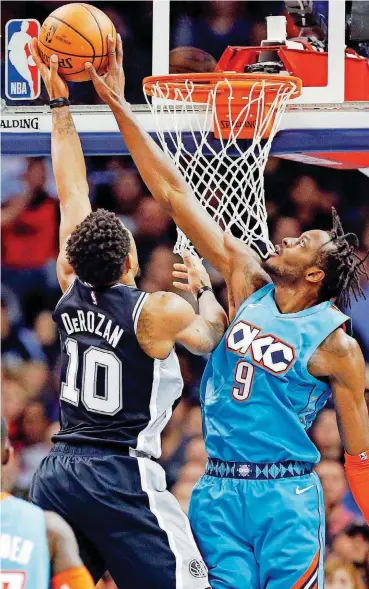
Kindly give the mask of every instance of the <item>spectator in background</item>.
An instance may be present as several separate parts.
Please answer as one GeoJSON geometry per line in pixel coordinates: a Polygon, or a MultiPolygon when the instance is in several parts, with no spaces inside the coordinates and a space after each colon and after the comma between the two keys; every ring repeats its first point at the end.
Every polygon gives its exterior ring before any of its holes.
{"type": "Polygon", "coordinates": [[[228,45],[246,45],[250,36],[253,24],[246,16],[245,9],[248,2],[241,2],[233,0],[213,0],[199,3],[200,13],[195,18],[185,14],[182,14],[173,33],[173,47],[190,46],[202,49],[210,54],[218,61],[223,52],[228,45]]]}
{"type": "Polygon", "coordinates": [[[369,526],[362,524],[352,523],[340,532],[333,541],[333,554],[343,559],[347,562],[351,562],[359,572],[365,587],[369,587],[369,526]]]}
{"type": "Polygon", "coordinates": [[[175,258],[171,247],[163,245],[159,245],[152,250],[149,261],[145,267],[144,277],[140,280],[140,288],[145,291],[151,293],[159,291],[173,291],[172,278],[172,269],[175,258]]]}
{"type": "MultiPolygon", "coordinates": [[[[351,317],[354,331],[354,335],[360,339],[361,348],[363,352],[366,362],[369,363],[369,346],[368,313],[369,287],[369,282],[363,272],[360,278],[361,286],[366,297],[357,300],[353,299],[351,302],[351,307],[344,311],[351,317]]],[[[362,258],[369,250],[369,220],[366,220],[360,240],[361,252],[362,258]]],[[[364,268],[369,276],[369,256],[364,263],[364,268]]],[[[369,389],[369,378],[367,385],[369,389]]]]}
{"type": "Polygon", "coordinates": [[[295,218],[291,217],[281,216],[276,221],[273,236],[273,244],[281,244],[283,239],[287,236],[290,237],[299,237],[302,232],[301,227],[299,221],[295,218]]]}
{"type": "Polygon", "coordinates": [[[325,582],[324,589],[365,589],[365,586],[362,581],[359,573],[349,561],[342,560],[333,556],[327,558],[325,569],[325,582]]]}
{"type": "MultiPolygon", "coordinates": [[[[160,243],[164,246],[168,246],[172,253],[174,243],[171,237],[171,230],[173,224],[169,216],[163,210],[159,203],[153,199],[148,197],[144,197],[139,204],[135,212],[134,217],[135,228],[134,233],[137,249],[140,252],[139,257],[140,266],[144,267],[147,263],[150,255],[155,247],[160,243]]],[[[170,258],[166,256],[166,262],[170,258]]],[[[172,256],[172,264],[173,262],[173,254],[172,256]]]]}
{"type": "Polygon", "coordinates": [[[136,230],[136,225],[134,215],[141,200],[144,194],[144,189],[143,184],[136,170],[126,165],[119,158],[115,158],[107,163],[106,169],[94,171],[91,175],[91,183],[94,189],[94,203],[97,208],[104,208],[112,211],[119,215],[125,226],[134,234],[136,230]]]}
{"type": "Polygon", "coordinates": [[[8,424],[9,435],[13,440],[19,431],[17,426],[28,402],[28,397],[27,392],[15,379],[4,378],[2,381],[1,394],[1,413],[7,422],[8,424]]]}
{"type": "Polygon", "coordinates": [[[301,175],[295,181],[291,189],[290,196],[290,200],[286,212],[297,220],[300,225],[302,231],[309,229],[318,227],[324,230],[330,230],[332,224],[331,209],[333,205],[336,209],[339,206],[340,198],[337,192],[321,187],[317,178],[312,175],[301,175]]]}
{"type": "Polygon", "coordinates": [[[27,405],[22,416],[19,430],[20,434],[18,441],[19,467],[20,471],[16,483],[18,487],[26,492],[29,488],[33,477],[41,461],[47,454],[49,450],[49,440],[47,440],[47,435],[50,424],[44,404],[39,401],[33,401],[27,405]]]}
{"type": "Polygon", "coordinates": [[[40,392],[45,384],[47,376],[47,372],[46,357],[33,331],[18,325],[11,325],[5,302],[2,299],[1,309],[2,313],[1,330],[2,354],[2,369],[9,375],[23,382],[25,388],[31,396],[40,392]]]}
{"type": "Polygon", "coordinates": [[[317,466],[315,470],[321,481],[324,493],[324,497],[326,517],[326,539],[327,545],[331,545],[334,537],[350,523],[354,519],[352,514],[343,506],[343,499],[348,490],[348,486],[345,475],[344,468],[340,463],[333,459],[323,459],[317,466]]]}
{"type": "Polygon", "coordinates": [[[2,212],[2,279],[17,295],[23,304],[25,297],[32,292],[45,290],[50,284],[50,262],[55,260],[57,249],[57,223],[58,207],[57,203],[47,192],[45,187],[47,179],[45,161],[40,158],[30,158],[27,163],[27,168],[24,175],[25,189],[23,193],[16,195],[5,203],[2,212]]]}
{"type": "Polygon", "coordinates": [[[340,460],[342,456],[342,445],[338,428],[335,410],[327,408],[320,411],[315,422],[312,427],[311,437],[321,454],[322,459],[340,460]]]}
{"type": "Polygon", "coordinates": [[[44,310],[37,315],[34,324],[34,332],[49,368],[52,371],[55,367],[59,359],[60,349],[60,343],[56,325],[52,318],[52,314],[49,310],[44,310]]]}

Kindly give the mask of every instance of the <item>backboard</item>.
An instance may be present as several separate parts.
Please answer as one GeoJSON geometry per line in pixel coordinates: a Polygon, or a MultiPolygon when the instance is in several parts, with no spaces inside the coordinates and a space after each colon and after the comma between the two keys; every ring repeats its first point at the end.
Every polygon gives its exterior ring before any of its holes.
{"type": "MultiPolygon", "coordinates": [[[[301,96],[289,104],[278,133],[273,142],[271,153],[292,159],[343,168],[348,167],[364,168],[369,167],[369,101],[345,101],[345,81],[346,3],[340,0],[330,0],[326,3],[328,19],[327,84],[319,87],[304,87],[301,96]],[[337,158],[336,153],[354,153],[358,154],[347,163],[345,156],[337,158]]],[[[9,100],[6,105],[2,100],[2,149],[4,154],[35,155],[48,155],[50,151],[50,141],[51,121],[48,107],[41,104],[33,106],[31,101],[25,106],[12,106],[9,100]]],[[[94,104],[73,105],[74,118],[81,136],[86,155],[109,154],[125,154],[127,150],[122,141],[113,117],[105,106],[94,104]]],[[[176,17],[180,4],[169,0],[152,0],[152,14],[146,18],[145,25],[150,30],[145,37],[152,39],[151,56],[151,71],[145,70],[145,75],[169,73],[169,53],[176,41],[176,17]]],[[[132,106],[139,120],[149,132],[155,134],[155,123],[146,105],[142,93],[142,101],[138,98],[139,103],[132,106]]],[[[252,5],[262,5],[264,19],[266,6],[282,10],[284,2],[256,2],[252,5]]],[[[134,3],[137,15],[148,3],[138,2],[124,2],[125,7],[134,3]]],[[[9,14],[11,3],[5,1],[9,14]]],[[[37,14],[28,15],[37,18],[37,14]]],[[[137,61],[141,60],[138,52],[137,61]]]]}

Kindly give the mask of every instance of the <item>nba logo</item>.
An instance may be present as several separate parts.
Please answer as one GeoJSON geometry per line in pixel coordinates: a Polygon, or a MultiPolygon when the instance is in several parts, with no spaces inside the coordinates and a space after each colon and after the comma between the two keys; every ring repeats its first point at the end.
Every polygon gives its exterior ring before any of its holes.
{"type": "Polygon", "coordinates": [[[39,36],[40,26],[39,22],[33,19],[14,19],[7,22],[6,27],[6,53],[5,76],[5,95],[10,100],[35,100],[40,94],[41,85],[40,80],[40,75],[31,55],[30,47],[31,39],[39,36]]]}

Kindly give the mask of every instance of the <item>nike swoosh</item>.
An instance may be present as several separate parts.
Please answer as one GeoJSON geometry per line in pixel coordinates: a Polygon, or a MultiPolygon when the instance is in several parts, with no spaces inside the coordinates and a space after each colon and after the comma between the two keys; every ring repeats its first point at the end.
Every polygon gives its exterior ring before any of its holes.
{"type": "Polygon", "coordinates": [[[309,490],[315,486],[313,485],[310,486],[303,489],[301,489],[298,487],[296,487],[296,494],[299,495],[309,490]]]}

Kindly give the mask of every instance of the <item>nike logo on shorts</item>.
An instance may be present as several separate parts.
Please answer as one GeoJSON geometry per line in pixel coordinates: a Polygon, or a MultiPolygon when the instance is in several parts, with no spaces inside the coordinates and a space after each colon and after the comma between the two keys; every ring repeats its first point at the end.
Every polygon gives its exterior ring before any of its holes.
{"type": "Polygon", "coordinates": [[[296,487],[296,494],[299,495],[309,490],[315,486],[313,485],[309,485],[311,486],[301,489],[298,487],[296,487]]]}

